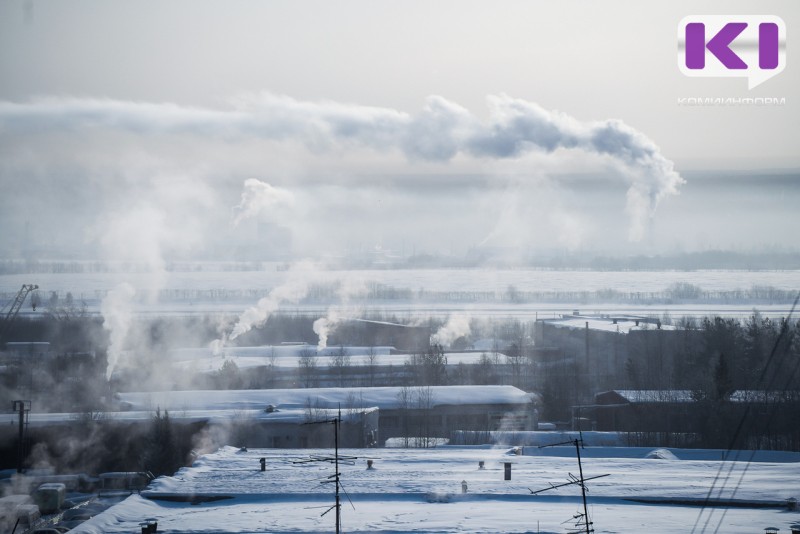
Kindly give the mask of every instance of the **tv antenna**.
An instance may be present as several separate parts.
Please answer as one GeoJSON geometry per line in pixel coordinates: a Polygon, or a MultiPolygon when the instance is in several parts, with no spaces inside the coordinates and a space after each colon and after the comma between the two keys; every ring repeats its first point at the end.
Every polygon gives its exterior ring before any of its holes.
{"type": "Polygon", "coordinates": [[[332,510],[336,509],[335,518],[336,534],[340,534],[341,524],[341,511],[340,490],[344,492],[353,508],[355,508],[340,480],[341,474],[339,470],[340,462],[351,462],[359,458],[354,456],[339,456],[339,428],[341,421],[341,407],[339,407],[337,418],[314,421],[303,423],[307,425],[314,424],[333,424],[334,428],[334,443],[335,453],[333,457],[329,456],[312,456],[308,459],[294,461],[293,464],[304,464],[316,462],[326,462],[334,464],[335,468],[334,474],[327,477],[323,483],[335,482],[335,504],[323,512],[320,517],[324,516],[332,510]]]}
{"type": "Polygon", "coordinates": [[[551,482],[550,487],[534,491],[529,488],[530,493],[535,495],[547,491],[566,486],[576,485],[580,486],[582,491],[583,513],[576,513],[569,521],[576,520],[575,526],[580,530],[571,531],[571,534],[579,534],[584,531],[587,534],[594,532],[593,523],[590,519],[588,513],[586,494],[588,490],[586,487],[586,481],[609,476],[609,474],[600,475],[589,477],[584,477],[582,468],[582,464],[580,450],[584,445],[583,439],[581,433],[581,437],[573,440],[547,445],[538,446],[544,448],[571,444],[575,445],[579,469],[579,476],[577,477],[571,473],[568,473],[569,481],[565,483],[553,485],[551,482]]]}

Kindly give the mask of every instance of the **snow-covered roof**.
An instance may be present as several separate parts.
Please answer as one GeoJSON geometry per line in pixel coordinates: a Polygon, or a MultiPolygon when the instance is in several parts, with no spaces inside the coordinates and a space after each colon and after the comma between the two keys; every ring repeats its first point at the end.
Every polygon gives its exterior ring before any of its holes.
{"type": "MultiPolygon", "coordinates": [[[[622,315],[618,316],[601,316],[565,315],[560,318],[554,319],[543,319],[541,320],[555,327],[577,329],[584,329],[588,326],[590,330],[609,332],[614,333],[627,334],[633,331],[654,330],[659,327],[649,319],[640,317],[635,317],[622,315]]],[[[675,326],[661,324],[660,330],[676,330],[675,326]]]]}
{"type": "MultiPolygon", "coordinates": [[[[377,387],[372,388],[318,388],[296,389],[232,390],[144,392],[136,393],[119,393],[119,400],[132,410],[154,410],[158,408],[172,412],[184,410],[228,410],[233,409],[246,410],[251,409],[262,410],[268,405],[274,405],[280,409],[303,408],[310,402],[322,408],[348,407],[354,403],[359,406],[377,407],[381,409],[397,409],[400,405],[399,396],[403,387],[377,387]]],[[[459,405],[526,404],[531,401],[531,395],[513,386],[430,386],[432,406],[459,405]]]]}
{"type": "MultiPolygon", "coordinates": [[[[580,500],[580,489],[574,485],[553,489],[551,493],[533,496],[530,489],[541,489],[570,480],[569,475],[577,470],[574,446],[549,449],[525,448],[525,455],[513,455],[509,448],[349,449],[340,452],[357,459],[340,464],[341,480],[354,507],[342,507],[342,524],[350,532],[531,532],[533,523],[541,532],[561,532],[572,529],[572,518],[580,500]],[[512,463],[512,480],[504,480],[505,463],[512,463]],[[551,453],[562,451],[556,456],[538,456],[544,451],[551,453]],[[373,468],[367,468],[366,459],[372,460],[373,468]]],[[[223,532],[246,534],[257,532],[333,532],[333,514],[321,515],[334,501],[332,485],[319,483],[329,479],[334,467],[320,462],[297,463],[297,460],[330,458],[331,449],[282,450],[225,448],[197,459],[193,466],[181,469],[173,476],[158,477],[142,494],[136,494],[75,528],[75,534],[120,534],[140,531],[142,521],[157,521],[159,531],[178,533],[223,532]],[[260,459],[265,458],[266,472],[260,471],[260,459]]],[[[598,530],[628,534],[650,530],[665,534],[686,533],[697,520],[700,507],[684,504],[706,502],[709,489],[719,478],[721,462],[684,458],[652,459],[652,449],[635,450],[636,456],[618,457],[616,449],[589,446],[583,451],[592,457],[582,463],[585,476],[610,475],[588,481],[591,519],[598,530]]],[[[742,461],[725,464],[725,475],[734,481],[746,476],[744,483],[724,485],[715,495],[721,499],[755,503],[761,507],[726,509],[713,524],[723,532],[755,532],[768,524],[787,525],[797,520],[780,505],[795,494],[795,465],[775,462],[752,463],[742,461]]]]}
{"type": "MultiPolygon", "coordinates": [[[[693,402],[697,400],[696,394],[691,390],[614,390],[614,392],[627,401],[633,403],[657,403],[661,402],[676,403],[693,402]]],[[[800,391],[768,391],[736,390],[729,397],[730,402],[800,402],[800,391]]]]}
{"type": "Polygon", "coordinates": [[[428,328],[427,326],[421,325],[410,325],[391,322],[359,318],[356,318],[351,321],[359,323],[378,325],[402,328],[428,328]]]}
{"type": "MultiPolygon", "coordinates": [[[[176,391],[162,392],[118,393],[119,411],[97,413],[101,420],[112,422],[136,422],[151,419],[155,410],[168,411],[171,418],[185,422],[198,421],[220,421],[240,419],[248,421],[298,423],[308,420],[308,407],[312,405],[315,416],[322,414],[333,417],[340,406],[345,416],[349,411],[370,412],[379,409],[397,409],[401,406],[398,396],[403,387],[380,387],[376,388],[318,388],[296,389],[176,391]],[[274,407],[273,411],[266,411],[268,406],[274,407]]],[[[511,386],[431,386],[431,406],[460,405],[525,405],[531,402],[533,395],[511,386]]],[[[82,413],[33,413],[28,413],[28,425],[33,426],[44,426],[58,424],[73,424],[87,415],[82,413]]],[[[19,417],[16,413],[0,413],[0,424],[14,425],[19,417]]],[[[411,388],[412,395],[419,388],[411,388]]]]}
{"type": "Polygon", "coordinates": [[[669,402],[673,403],[678,402],[693,402],[696,400],[691,390],[615,390],[615,392],[625,400],[632,403],[646,403],[669,402]]]}
{"type": "MultiPolygon", "coordinates": [[[[240,369],[269,366],[281,369],[297,369],[300,365],[300,357],[303,351],[317,351],[315,346],[303,344],[291,346],[280,346],[270,347],[244,347],[225,349],[223,355],[214,355],[210,349],[177,349],[169,353],[175,367],[189,372],[208,373],[220,370],[226,361],[231,361],[240,369]]],[[[349,363],[353,367],[370,365],[379,366],[402,366],[409,358],[409,354],[391,352],[391,347],[372,347],[375,358],[370,361],[370,347],[346,347],[349,363]]],[[[446,356],[449,365],[479,363],[481,356],[480,352],[447,352],[446,356]]],[[[330,367],[335,363],[334,359],[340,350],[340,347],[330,347],[316,352],[316,366],[321,369],[330,367]]],[[[498,352],[501,361],[505,361],[505,355],[498,352]]]]}
{"type": "MultiPolygon", "coordinates": [[[[304,407],[295,407],[281,408],[267,412],[263,406],[256,409],[202,409],[180,410],[167,408],[170,419],[186,423],[205,421],[215,423],[234,421],[266,423],[284,423],[299,424],[308,422],[310,417],[314,419],[322,418],[331,419],[338,415],[338,410],[313,407],[313,413],[304,407]]],[[[29,413],[28,427],[42,427],[75,423],[81,415],[77,413],[29,413]]],[[[106,422],[131,423],[147,421],[153,418],[154,410],[136,409],[129,411],[104,412],[102,420],[106,422]]],[[[341,418],[345,421],[355,414],[376,412],[377,407],[366,407],[362,406],[349,410],[343,406],[341,418]]],[[[0,414],[0,425],[16,424],[18,416],[14,414],[0,414]]]]}
{"type": "Polygon", "coordinates": [[[318,349],[316,345],[312,345],[306,343],[288,344],[248,347],[224,347],[220,354],[215,355],[211,348],[182,348],[170,350],[168,354],[173,361],[183,361],[216,357],[262,358],[281,357],[299,357],[307,353],[314,354],[318,356],[330,356],[337,355],[342,348],[351,356],[357,356],[373,354],[378,355],[389,355],[394,347],[384,346],[376,346],[372,347],[362,346],[334,346],[318,349]]]}

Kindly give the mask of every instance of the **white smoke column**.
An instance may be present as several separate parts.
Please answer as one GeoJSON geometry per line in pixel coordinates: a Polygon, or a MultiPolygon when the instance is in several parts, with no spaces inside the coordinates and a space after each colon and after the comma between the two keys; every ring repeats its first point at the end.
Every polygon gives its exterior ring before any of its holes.
{"type": "Polygon", "coordinates": [[[473,155],[494,158],[517,158],[537,148],[546,152],[568,149],[609,157],[620,169],[629,182],[626,209],[630,221],[629,240],[640,241],[659,204],[664,198],[678,193],[678,188],[685,182],[674,169],[673,163],[665,158],[654,143],[642,133],[617,120],[583,123],[564,113],[546,110],[534,103],[499,95],[486,97],[492,114],[488,127],[477,127],[465,141],[465,150],[473,155]]]}
{"type": "Polygon", "coordinates": [[[131,325],[133,314],[133,299],[136,293],[135,289],[129,283],[122,283],[108,292],[101,304],[101,313],[104,319],[103,328],[109,331],[110,341],[107,353],[107,360],[106,379],[109,380],[120,358],[124,343],[131,325]]]}
{"type": "Polygon", "coordinates": [[[267,296],[260,299],[255,306],[249,308],[241,314],[228,337],[231,341],[255,327],[264,324],[275,311],[284,303],[297,303],[308,294],[309,281],[302,278],[292,278],[285,283],[273,289],[267,296]]]}
{"type": "Polygon", "coordinates": [[[641,240],[650,224],[658,206],[663,199],[679,193],[679,187],[686,182],[674,169],[674,164],[661,155],[656,145],[641,133],[619,121],[610,120],[603,123],[595,124],[591,130],[590,143],[598,153],[611,156],[624,165],[623,173],[627,175],[630,185],[626,195],[626,211],[630,219],[629,240],[635,242],[641,240]]]}
{"type": "Polygon", "coordinates": [[[288,190],[270,185],[257,179],[247,179],[244,183],[244,187],[239,205],[234,208],[236,214],[233,221],[234,226],[238,226],[243,220],[265,214],[274,219],[279,214],[294,206],[295,202],[294,195],[288,190]]]}
{"type": "Polygon", "coordinates": [[[223,334],[221,338],[213,341],[209,344],[209,348],[210,348],[214,356],[218,356],[222,355],[225,347],[228,341],[228,334],[223,334]]]}
{"type": "Polygon", "coordinates": [[[339,323],[340,319],[338,312],[330,308],[327,315],[328,316],[316,319],[313,324],[313,331],[318,337],[318,341],[317,350],[320,351],[326,348],[328,339],[332,329],[339,323]]]}
{"type": "Polygon", "coordinates": [[[225,334],[219,339],[211,342],[209,346],[215,355],[220,355],[227,343],[248,332],[253,328],[264,324],[275,311],[284,303],[297,303],[308,294],[309,287],[319,273],[311,262],[301,262],[288,271],[288,280],[279,286],[275,287],[267,296],[262,298],[253,306],[245,310],[240,316],[229,334],[225,334]]]}
{"type": "Polygon", "coordinates": [[[138,294],[152,304],[156,303],[167,282],[166,253],[187,251],[203,241],[202,217],[213,205],[214,197],[210,189],[193,175],[156,172],[146,169],[141,172],[135,168],[129,170],[131,184],[116,203],[107,207],[106,213],[100,217],[94,231],[108,259],[117,262],[129,263],[143,267],[144,276],[137,276],[136,287],[126,282],[111,290],[101,304],[101,311],[104,318],[104,328],[109,331],[110,341],[108,356],[107,379],[124,356],[131,356],[122,352],[123,343],[147,343],[147,339],[128,339],[133,310],[133,297],[138,294]]]}
{"type": "Polygon", "coordinates": [[[469,316],[461,314],[449,316],[447,321],[431,338],[431,342],[444,346],[450,346],[453,342],[461,337],[469,335],[471,331],[470,324],[470,320],[469,316]]]}
{"type": "Polygon", "coordinates": [[[348,320],[359,316],[364,309],[360,306],[354,306],[351,301],[353,298],[366,295],[367,289],[366,283],[362,279],[348,278],[340,283],[336,294],[342,303],[329,307],[326,316],[318,319],[313,323],[313,330],[318,336],[318,344],[317,349],[322,350],[326,348],[329,336],[339,326],[344,322],[348,320]]]}

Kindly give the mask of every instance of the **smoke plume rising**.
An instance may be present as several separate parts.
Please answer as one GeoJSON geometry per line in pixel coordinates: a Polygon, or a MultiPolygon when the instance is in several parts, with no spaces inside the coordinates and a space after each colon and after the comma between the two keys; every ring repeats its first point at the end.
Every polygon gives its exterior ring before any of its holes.
{"type": "Polygon", "coordinates": [[[129,283],[122,283],[108,292],[101,304],[101,313],[104,319],[103,326],[109,333],[110,341],[107,353],[107,361],[106,380],[110,379],[116,366],[120,359],[124,344],[131,326],[133,315],[133,299],[136,293],[135,289],[129,283]]]}
{"type": "Polygon", "coordinates": [[[342,303],[329,307],[326,316],[318,319],[313,324],[313,330],[318,336],[318,350],[326,349],[329,336],[345,321],[358,317],[363,310],[360,306],[353,305],[352,299],[366,294],[367,288],[362,279],[346,278],[340,282],[337,291],[337,296],[342,303]]]}
{"type": "Polygon", "coordinates": [[[238,226],[243,220],[265,214],[272,219],[277,218],[279,214],[286,213],[286,210],[293,207],[295,203],[294,195],[288,190],[273,186],[257,179],[247,179],[244,183],[244,188],[239,205],[234,208],[235,214],[233,225],[238,226]]]}
{"type": "Polygon", "coordinates": [[[288,272],[288,279],[282,284],[271,290],[268,295],[260,299],[255,306],[250,307],[240,314],[230,333],[226,334],[211,343],[210,347],[215,355],[219,355],[227,343],[248,332],[253,328],[264,324],[274,312],[278,310],[281,305],[287,303],[296,303],[303,299],[308,293],[309,288],[317,273],[316,267],[310,262],[300,262],[292,267],[288,272]]]}
{"type": "Polygon", "coordinates": [[[469,316],[461,314],[449,315],[447,322],[431,337],[432,343],[438,344],[444,346],[450,346],[453,342],[461,337],[469,335],[471,330],[469,316]]]}

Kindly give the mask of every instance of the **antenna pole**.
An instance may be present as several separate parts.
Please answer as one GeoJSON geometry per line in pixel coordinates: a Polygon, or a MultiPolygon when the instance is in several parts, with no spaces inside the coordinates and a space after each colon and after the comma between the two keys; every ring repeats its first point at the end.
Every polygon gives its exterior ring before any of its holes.
{"type": "Polygon", "coordinates": [[[340,480],[339,463],[338,440],[338,433],[341,416],[341,408],[339,405],[338,417],[334,420],[335,432],[335,495],[336,517],[336,534],[340,533],[341,510],[340,497],[340,480]]]}
{"type": "Polygon", "coordinates": [[[334,424],[334,441],[335,455],[332,457],[328,456],[316,457],[312,456],[309,460],[299,460],[292,463],[303,464],[311,462],[326,462],[334,464],[335,470],[334,474],[326,478],[325,483],[335,482],[335,502],[334,506],[328,508],[321,516],[328,514],[332,510],[336,510],[335,520],[336,526],[335,534],[339,534],[341,530],[341,503],[340,492],[344,491],[346,496],[348,494],[341,484],[341,474],[339,469],[340,461],[351,461],[357,459],[357,457],[351,456],[340,456],[339,451],[339,428],[341,421],[341,407],[339,407],[338,416],[332,419],[327,419],[319,421],[311,421],[304,424],[334,424]]]}
{"type": "MultiPolygon", "coordinates": [[[[593,524],[589,517],[586,495],[586,481],[609,476],[609,474],[599,475],[585,478],[583,473],[580,449],[584,442],[582,436],[578,439],[547,445],[543,445],[538,448],[542,448],[570,444],[574,444],[576,448],[576,452],[579,468],[579,479],[570,473],[569,482],[556,485],[550,484],[550,487],[535,491],[528,489],[535,495],[550,490],[566,486],[577,485],[581,486],[584,513],[575,515],[574,520],[582,517],[584,521],[586,534],[594,533],[593,524]]],[[[580,520],[575,523],[576,528],[580,528],[580,520]]],[[[580,532],[580,530],[575,530],[574,532],[580,532]]]]}
{"type": "Polygon", "coordinates": [[[586,534],[590,534],[591,530],[590,529],[590,522],[588,513],[586,496],[585,481],[583,474],[582,467],[580,452],[579,441],[577,438],[574,442],[576,449],[577,456],[579,467],[580,482],[580,486],[582,491],[582,498],[584,511],[584,515],[586,530],[586,534]]]}

